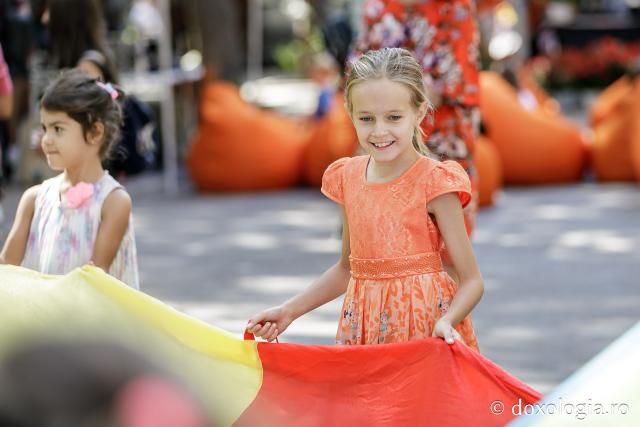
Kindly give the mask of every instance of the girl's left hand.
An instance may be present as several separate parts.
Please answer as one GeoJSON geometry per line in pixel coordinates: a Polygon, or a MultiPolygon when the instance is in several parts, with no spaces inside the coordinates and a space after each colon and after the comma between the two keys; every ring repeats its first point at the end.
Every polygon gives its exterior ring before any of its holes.
{"type": "Polygon", "coordinates": [[[444,339],[447,344],[453,344],[455,340],[461,340],[461,336],[453,327],[449,321],[444,318],[440,318],[435,325],[432,333],[432,337],[440,337],[444,339]]]}

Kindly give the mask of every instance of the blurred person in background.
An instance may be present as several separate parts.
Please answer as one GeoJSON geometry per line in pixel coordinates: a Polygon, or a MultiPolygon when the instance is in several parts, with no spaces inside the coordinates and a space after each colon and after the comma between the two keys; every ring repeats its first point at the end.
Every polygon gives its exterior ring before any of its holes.
{"type": "Polygon", "coordinates": [[[308,73],[311,79],[315,82],[319,89],[318,103],[315,111],[313,115],[314,119],[318,120],[325,116],[332,107],[335,94],[338,89],[340,79],[339,68],[333,56],[326,52],[321,52],[312,56],[309,62],[308,73]]]}
{"type": "MultiPolygon", "coordinates": [[[[121,139],[112,157],[106,162],[105,166],[113,176],[122,179],[126,176],[135,175],[153,166],[156,160],[155,155],[158,142],[154,136],[155,121],[152,109],[134,96],[128,94],[123,104],[123,122],[121,128],[121,139]]],[[[104,82],[119,84],[117,73],[105,55],[95,50],[89,50],[84,52],[77,64],[79,70],[104,82]]]]}
{"type": "Polygon", "coordinates": [[[2,46],[0,43],[0,120],[5,120],[11,116],[12,112],[12,97],[13,87],[9,69],[4,59],[2,46]]]}
{"type": "MultiPolygon", "coordinates": [[[[5,121],[11,117],[13,104],[12,95],[13,87],[11,78],[8,67],[4,59],[2,45],[0,45],[0,121],[5,121]]],[[[4,178],[1,168],[0,171],[0,225],[4,220],[4,214],[2,206],[2,197],[3,199],[2,187],[4,184],[4,178]]],[[[3,139],[3,146],[4,144],[4,138],[6,138],[6,132],[2,132],[0,135],[0,139],[3,139]]],[[[4,156],[0,150],[0,160],[4,156]]]]}
{"type": "Polygon", "coordinates": [[[13,174],[13,166],[17,153],[15,143],[17,139],[18,130],[21,124],[28,115],[29,93],[29,72],[28,61],[33,48],[33,25],[30,4],[25,0],[0,0],[0,42],[3,50],[4,58],[13,82],[13,102],[11,115],[0,120],[0,134],[2,166],[2,174],[5,184],[11,181],[13,174]]]}
{"type": "Polygon", "coordinates": [[[30,345],[12,352],[0,364],[0,425],[7,427],[198,427],[212,426],[206,421],[202,407],[179,382],[138,354],[120,345],[95,341],[77,342],[42,342],[30,345]]]}
{"type": "Polygon", "coordinates": [[[100,52],[104,55],[110,69],[114,70],[112,55],[108,47],[106,35],[106,24],[100,3],[96,0],[47,0],[44,4],[40,15],[42,24],[46,26],[48,57],[48,66],[55,69],[74,68],[86,50],[95,50],[100,52]]]}

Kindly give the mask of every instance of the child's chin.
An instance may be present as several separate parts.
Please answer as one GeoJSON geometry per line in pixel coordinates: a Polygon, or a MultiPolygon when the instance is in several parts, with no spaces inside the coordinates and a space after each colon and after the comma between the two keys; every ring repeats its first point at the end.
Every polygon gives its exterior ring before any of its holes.
{"type": "Polygon", "coordinates": [[[54,171],[64,171],[65,168],[63,166],[56,163],[48,162],[48,166],[54,171]]]}

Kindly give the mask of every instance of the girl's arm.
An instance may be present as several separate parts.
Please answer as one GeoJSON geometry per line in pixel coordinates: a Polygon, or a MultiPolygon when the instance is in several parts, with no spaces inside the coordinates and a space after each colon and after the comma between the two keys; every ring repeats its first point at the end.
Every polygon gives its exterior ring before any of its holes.
{"type": "Polygon", "coordinates": [[[123,189],[115,189],[105,200],[102,207],[100,224],[95,241],[91,258],[91,263],[107,272],[117,253],[123,238],[129,225],[129,220],[132,207],[131,199],[127,192],[123,189]]]}
{"type": "Polygon", "coordinates": [[[343,206],[342,210],[343,226],[341,257],[339,261],[323,273],[321,277],[302,292],[279,306],[264,311],[251,318],[247,326],[248,331],[271,342],[287,328],[292,321],[306,313],[332,300],[345,293],[350,277],[350,264],[349,260],[350,250],[350,244],[349,231],[346,213],[343,206]]]}
{"type": "Polygon", "coordinates": [[[484,285],[473,250],[464,226],[463,212],[459,197],[454,193],[448,193],[437,197],[428,204],[428,211],[435,215],[439,229],[459,277],[458,290],[445,315],[443,315],[434,329],[434,335],[441,336],[449,342],[453,337],[458,337],[457,333],[451,329],[468,315],[480,300],[484,291],[484,285]]]}
{"type": "Polygon", "coordinates": [[[15,219],[6,241],[0,254],[0,264],[5,264],[20,265],[24,258],[32,220],[35,208],[35,202],[39,186],[39,184],[26,190],[21,199],[18,206],[15,219]]]}

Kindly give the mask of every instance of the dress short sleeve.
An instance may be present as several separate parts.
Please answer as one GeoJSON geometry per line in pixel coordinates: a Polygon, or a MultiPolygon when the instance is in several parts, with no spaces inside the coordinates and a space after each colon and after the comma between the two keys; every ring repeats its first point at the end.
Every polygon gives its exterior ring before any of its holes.
{"type": "Polygon", "coordinates": [[[427,203],[439,196],[448,193],[457,193],[463,208],[471,201],[471,186],[469,176],[460,164],[454,161],[450,161],[439,162],[432,168],[426,190],[426,195],[427,203]]]}
{"type": "Polygon", "coordinates": [[[343,186],[344,178],[344,169],[346,162],[350,159],[345,157],[337,160],[328,166],[323,175],[322,180],[322,185],[321,190],[323,194],[332,200],[340,204],[344,204],[343,186]]]}

